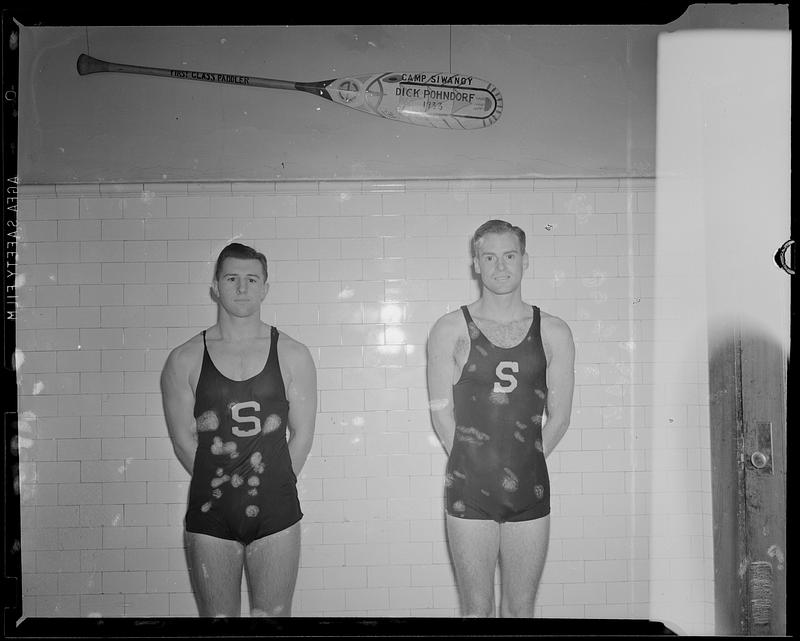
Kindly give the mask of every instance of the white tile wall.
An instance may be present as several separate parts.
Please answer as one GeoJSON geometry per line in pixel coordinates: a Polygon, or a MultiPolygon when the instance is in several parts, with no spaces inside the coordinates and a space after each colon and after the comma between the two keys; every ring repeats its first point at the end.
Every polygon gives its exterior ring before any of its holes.
{"type": "Polygon", "coordinates": [[[576,389],[572,426],[549,462],[553,491],[552,540],[536,613],[549,617],[650,618],[649,593],[679,581],[690,602],[695,632],[710,632],[713,620],[708,443],[703,367],[673,366],[671,377],[686,384],[679,404],[664,408],[654,401],[654,181],[649,179],[522,180],[248,183],[44,186],[21,189],[19,220],[20,319],[16,339],[25,359],[19,370],[24,614],[33,616],[191,616],[196,613],[182,551],[182,517],[189,479],[172,453],[161,412],[158,377],[169,349],[215,321],[208,286],[216,253],[233,239],[252,244],[268,254],[271,286],[263,317],[310,347],[319,372],[319,412],[315,442],[298,484],[303,510],[303,546],[294,609],[297,616],[456,616],[458,604],[441,515],[443,452],[430,426],[425,385],[425,341],[435,319],[478,295],[469,271],[468,238],[487,218],[504,217],[527,230],[532,267],[522,284],[525,298],[571,323],[576,343],[576,389]]]}

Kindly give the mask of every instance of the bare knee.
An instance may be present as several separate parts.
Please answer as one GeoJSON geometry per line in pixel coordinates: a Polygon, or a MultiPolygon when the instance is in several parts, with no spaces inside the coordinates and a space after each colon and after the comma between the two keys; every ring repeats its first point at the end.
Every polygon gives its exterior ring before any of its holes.
{"type": "Polygon", "coordinates": [[[495,606],[494,599],[490,597],[486,598],[482,598],[471,595],[463,599],[462,608],[462,616],[469,618],[490,618],[495,616],[495,606]]]}
{"type": "Polygon", "coordinates": [[[534,608],[532,603],[521,603],[519,604],[503,604],[501,607],[501,616],[504,618],[530,618],[534,617],[534,608]]]}
{"type": "Polygon", "coordinates": [[[287,617],[291,616],[291,605],[283,604],[277,604],[267,609],[255,608],[251,609],[251,617],[287,617]]]}

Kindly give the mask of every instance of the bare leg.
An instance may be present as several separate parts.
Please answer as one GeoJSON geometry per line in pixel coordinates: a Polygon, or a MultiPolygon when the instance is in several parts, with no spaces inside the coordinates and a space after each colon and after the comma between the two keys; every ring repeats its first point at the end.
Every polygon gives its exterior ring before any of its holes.
{"type": "Polygon", "coordinates": [[[501,617],[533,617],[535,599],[547,555],[549,540],[550,515],[539,519],[528,521],[503,523],[500,527],[500,556],[502,589],[501,596],[501,617]]]}
{"type": "Polygon", "coordinates": [[[248,545],[245,550],[245,564],[250,598],[251,616],[291,616],[292,601],[297,577],[300,551],[301,523],[298,522],[284,530],[258,539],[248,545]]]}
{"type": "Polygon", "coordinates": [[[243,562],[243,546],[238,542],[197,533],[185,532],[187,559],[191,581],[200,617],[238,617],[241,613],[241,585],[243,562]]]}
{"type": "Polygon", "coordinates": [[[494,586],[494,577],[497,564],[500,540],[500,527],[497,522],[490,520],[465,519],[454,517],[448,514],[446,518],[448,542],[454,565],[463,616],[470,617],[495,617],[494,586]]]}

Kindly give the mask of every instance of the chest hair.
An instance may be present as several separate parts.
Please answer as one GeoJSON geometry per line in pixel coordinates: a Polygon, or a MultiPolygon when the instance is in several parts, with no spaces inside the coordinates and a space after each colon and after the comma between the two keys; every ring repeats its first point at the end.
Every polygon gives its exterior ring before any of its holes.
{"type": "Polygon", "coordinates": [[[511,348],[516,346],[524,339],[530,328],[533,319],[529,318],[503,323],[486,320],[481,320],[480,327],[481,331],[491,343],[499,347],[506,348],[511,348]]]}

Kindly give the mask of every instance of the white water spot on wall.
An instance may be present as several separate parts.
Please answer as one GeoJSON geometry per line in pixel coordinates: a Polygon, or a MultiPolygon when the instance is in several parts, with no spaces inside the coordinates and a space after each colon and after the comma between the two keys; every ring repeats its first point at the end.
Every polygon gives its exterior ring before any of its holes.
{"type": "Polygon", "coordinates": [[[432,447],[436,448],[440,447],[440,443],[438,439],[435,435],[431,434],[429,434],[427,438],[428,442],[431,446],[432,447]]]}
{"type": "Polygon", "coordinates": [[[355,293],[353,289],[352,288],[348,288],[344,287],[339,293],[338,296],[339,299],[348,299],[353,297],[355,293]]]}
{"type": "Polygon", "coordinates": [[[122,514],[118,512],[119,513],[115,514],[112,520],[112,526],[116,527],[117,526],[122,522],[122,514]]]}
{"type": "Polygon", "coordinates": [[[223,37],[223,38],[220,39],[220,44],[226,44],[227,40],[227,39],[223,37]]]}
{"type": "Polygon", "coordinates": [[[385,330],[385,339],[388,344],[404,344],[407,340],[407,336],[405,330],[400,327],[387,327],[385,330]]]}
{"type": "Polygon", "coordinates": [[[102,618],[103,616],[101,612],[89,612],[86,616],[89,618],[102,618]]]}
{"type": "Polygon", "coordinates": [[[18,438],[27,442],[32,442],[32,440],[24,436],[19,436],[19,434],[25,433],[32,434],[33,430],[31,424],[26,421],[20,420],[18,423],[18,438]]]}
{"type": "Polygon", "coordinates": [[[35,395],[41,394],[44,391],[45,387],[44,383],[41,381],[36,381],[33,386],[32,389],[32,394],[35,395]]]}
{"type": "Polygon", "coordinates": [[[340,192],[339,195],[339,200],[342,201],[346,201],[351,199],[353,195],[348,192],[340,192]]]}
{"type": "Polygon", "coordinates": [[[12,438],[11,444],[12,452],[16,455],[20,449],[30,449],[33,445],[33,440],[25,437],[21,437],[17,435],[12,438]]]}
{"type": "Polygon", "coordinates": [[[396,355],[400,354],[403,349],[403,346],[395,345],[378,345],[377,348],[377,352],[382,355],[396,355]]]}
{"type": "Polygon", "coordinates": [[[17,349],[12,356],[12,366],[17,372],[25,362],[25,355],[21,350],[17,349]]]}
{"type": "Polygon", "coordinates": [[[449,399],[436,399],[430,401],[429,404],[430,409],[434,411],[439,411],[444,409],[449,406],[449,399]]]}
{"type": "Polygon", "coordinates": [[[393,303],[381,304],[380,317],[382,323],[395,323],[403,321],[403,306],[393,303]]]}
{"type": "Polygon", "coordinates": [[[355,426],[360,427],[364,426],[366,422],[364,417],[362,416],[357,416],[353,418],[352,423],[355,426]]]}

